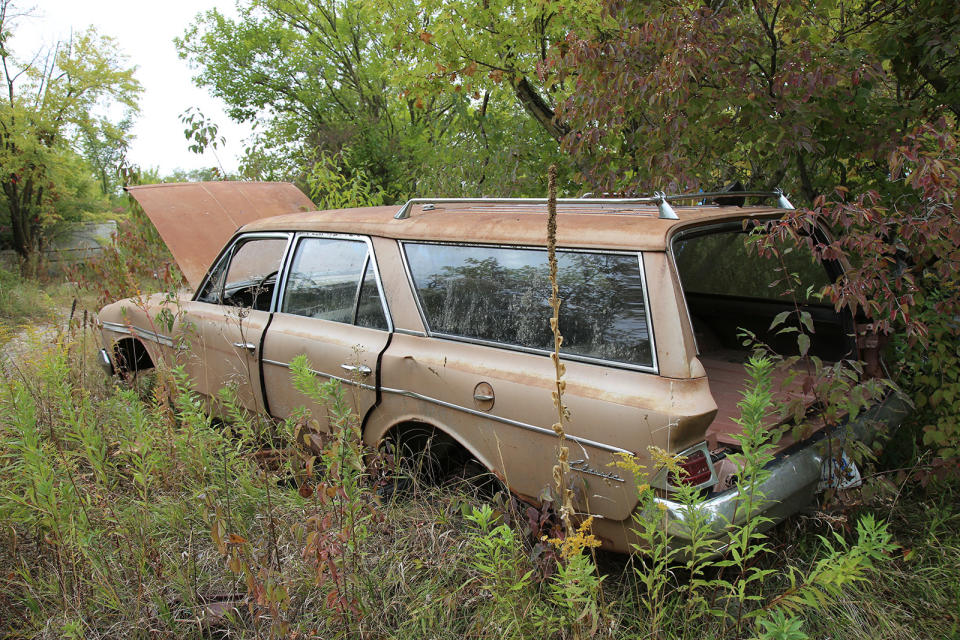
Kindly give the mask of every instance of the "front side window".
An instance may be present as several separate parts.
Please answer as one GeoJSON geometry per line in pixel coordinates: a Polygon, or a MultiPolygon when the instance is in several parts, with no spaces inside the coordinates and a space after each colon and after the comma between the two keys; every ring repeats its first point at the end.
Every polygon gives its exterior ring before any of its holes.
{"type": "Polygon", "coordinates": [[[210,272],[206,282],[197,298],[198,301],[212,303],[216,304],[220,302],[220,298],[222,291],[223,279],[229,262],[230,254],[229,250],[217,263],[210,272]]]}
{"type": "MultiPolygon", "coordinates": [[[[553,349],[553,337],[549,323],[551,312],[549,301],[551,288],[546,250],[408,243],[404,246],[415,288],[431,332],[548,351],[553,349]]],[[[652,367],[653,360],[647,311],[638,255],[591,252],[558,251],[558,283],[561,300],[560,327],[564,340],[561,351],[566,354],[652,367]]]]}
{"type": "Polygon", "coordinates": [[[304,238],[298,245],[289,274],[280,309],[284,313],[387,330],[387,322],[367,245],[364,241],[333,238],[304,238]]]}
{"type": "Polygon", "coordinates": [[[280,265],[288,240],[285,236],[274,238],[251,238],[238,240],[232,251],[222,258],[211,272],[206,284],[198,297],[199,301],[215,303],[264,311],[269,311],[280,265]]]}

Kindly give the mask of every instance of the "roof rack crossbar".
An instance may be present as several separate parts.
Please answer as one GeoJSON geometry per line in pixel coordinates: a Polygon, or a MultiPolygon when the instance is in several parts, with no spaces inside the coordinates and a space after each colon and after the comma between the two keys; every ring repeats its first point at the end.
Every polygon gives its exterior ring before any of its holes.
{"type": "MultiPolygon", "coordinates": [[[[668,195],[658,191],[651,196],[628,198],[557,198],[557,204],[581,205],[658,205],[659,217],[666,219],[678,219],[677,215],[669,203],[678,201],[732,198],[776,198],[778,207],[785,209],[795,209],[780,189],[769,192],[760,191],[706,192],[668,195]]],[[[428,205],[447,204],[516,204],[525,205],[546,204],[550,201],[545,198],[412,198],[407,201],[393,217],[398,220],[409,218],[412,206],[418,204],[428,205]]]]}

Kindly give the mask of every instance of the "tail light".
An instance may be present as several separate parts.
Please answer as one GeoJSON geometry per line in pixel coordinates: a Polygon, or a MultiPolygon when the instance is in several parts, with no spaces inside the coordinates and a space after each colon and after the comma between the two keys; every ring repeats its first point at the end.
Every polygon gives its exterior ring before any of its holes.
{"type": "Polygon", "coordinates": [[[717,485],[718,478],[711,455],[706,442],[702,442],[674,455],[680,471],[668,472],[666,467],[662,467],[652,480],[651,485],[669,491],[674,490],[683,485],[705,489],[717,485]]]}
{"type": "Polygon", "coordinates": [[[709,458],[703,450],[697,450],[685,457],[684,461],[678,462],[678,467],[686,473],[675,474],[671,479],[674,483],[681,483],[693,486],[698,486],[707,483],[711,478],[713,474],[712,465],[708,464],[709,458]]]}

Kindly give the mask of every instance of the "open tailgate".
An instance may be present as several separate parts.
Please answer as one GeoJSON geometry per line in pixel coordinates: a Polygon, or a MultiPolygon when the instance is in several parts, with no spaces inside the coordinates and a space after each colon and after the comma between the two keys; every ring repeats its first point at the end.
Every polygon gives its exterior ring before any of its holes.
{"type": "Polygon", "coordinates": [[[126,189],[136,200],[156,227],[191,287],[196,289],[212,263],[229,238],[242,226],[259,219],[285,214],[317,209],[311,200],[292,183],[258,182],[235,182],[172,183],[134,186],[126,189]]]}

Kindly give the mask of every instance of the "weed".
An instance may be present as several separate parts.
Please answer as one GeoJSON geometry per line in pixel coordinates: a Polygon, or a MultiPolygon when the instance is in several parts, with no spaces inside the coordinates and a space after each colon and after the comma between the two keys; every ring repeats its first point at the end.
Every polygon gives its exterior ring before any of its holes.
{"type": "MultiPolygon", "coordinates": [[[[955,487],[931,484],[929,494],[908,486],[891,512],[892,495],[879,493],[874,500],[891,525],[865,513],[852,523],[852,536],[823,529],[816,521],[804,521],[802,534],[787,540],[785,532],[758,533],[769,550],[744,566],[717,567],[707,530],[697,535],[697,492],[671,496],[691,506],[684,523],[694,540],[683,552],[638,550],[635,563],[605,556],[601,574],[589,552],[570,553],[545,577],[519,532],[509,527],[496,508],[457,487],[417,488],[417,499],[378,503],[355,422],[334,386],[305,375],[306,388],[326,388],[348,428],[325,443],[312,468],[267,463],[254,454],[268,442],[277,456],[317,455],[292,441],[300,421],[274,427],[281,439],[270,440],[268,427],[238,412],[225,427],[213,424],[181,368],[170,370],[170,392],[143,396],[80,373],[82,336],[77,328],[60,343],[31,345],[30,358],[3,372],[0,390],[0,602],[3,634],[20,637],[83,635],[87,637],[207,637],[211,635],[315,637],[659,637],[678,638],[735,636],[740,576],[771,568],[779,570],[746,583],[741,637],[950,637],[960,629],[956,609],[960,588],[954,568],[960,560],[960,522],[955,487]],[[295,487],[287,484],[292,468],[298,469],[295,487]]],[[[651,531],[663,531],[662,514],[652,505],[656,526],[651,531]]],[[[547,543],[559,558],[563,548],[547,543]]]]}

